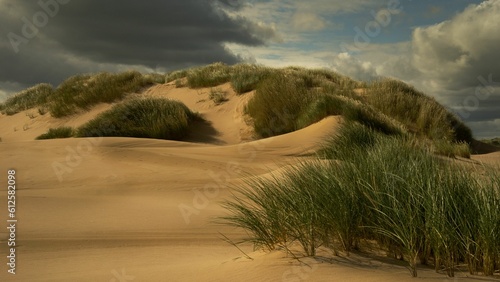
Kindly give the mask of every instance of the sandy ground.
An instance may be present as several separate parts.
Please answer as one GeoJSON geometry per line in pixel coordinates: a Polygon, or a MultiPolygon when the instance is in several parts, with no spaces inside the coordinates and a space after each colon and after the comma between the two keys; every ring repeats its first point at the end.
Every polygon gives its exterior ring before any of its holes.
{"type": "MultiPolygon", "coordinates": [[[[52,119],[48,114],[41,116],[35,111],[24,112],[10,117],[0,116],[1,144],[0,183],[7,183],[7,169],[15,169],[17,181],[16,208],[16,275],[7,274],[8,234],[5,227],[0,228],[0,281],[354,281],[499,281],[480,277],[468,278],[461,272],[458,278],[450,279],[423,266],[419,271],[421,278],[412,279],[404,266],[383,258],[365,254],[353,254],[349,257],[335,257],[323,251],[317,258],[292,259],[281,252],[265,253],[248,246],[241,247],[252,259],[246,258],[239,250],[222,240],[221,233],[237,241],[245,236],[242,231],[213,223],[213,219],[225,213],[219,203],[230,196],[230,190],[251,175],[264,175],[304,159],[328,136],[336,131],[341,121],[339,117],[331,117],[297,132],[252,142],[252,133],[243,116],[243,109],[252,93],[236,96],[227,84],[220,87],[228,92],[229,101],[217,107],[208,98],[209,89],[190,90],[169,84],[156,86],[141,94],[147,96],[162,96],[183,101],[187,106],[203,115],[209,122],[200,125],[187,142],[126,138],[105,138],[32,141],[35,137],[52,127],[63,125],[78,126],[111,106],[103,104],[85,114],[61,120],[52,119]]],[[[0,226],[7,225],[6,198],[0,200],[0,226]]],[[[494,163],[500,160],[498,153],[479,156],[486,161],[494,163]]],[[[6,197],[6,184],[1,184],[2,197],[6,197]]]]}

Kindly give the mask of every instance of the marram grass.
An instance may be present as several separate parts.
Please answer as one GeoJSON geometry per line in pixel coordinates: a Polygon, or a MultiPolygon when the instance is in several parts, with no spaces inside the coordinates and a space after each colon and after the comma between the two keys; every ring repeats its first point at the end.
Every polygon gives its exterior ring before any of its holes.
{"type": "Polygon", "coordinates": [[[194,121],[200,119],[198,115],[192,112],[183,104],[179,102],[161,98],[146,98],[144,99],[133,99],[117,105],[77,129],[77,137],[96,137],[100,136],[109,137],[126,137],[149,138],[175,140],[179,140],[186,136],[189,132],[190,124],[194,121]]]}
{"type": "Polygon", "coordinates": [[[398,135],[388,136],[359,124],[349,122],[344,125],[338,138],[328,142],[316,161],[304,163],[273,179],[252,179],[244,186],[236,189],[233,198],[223,204],[229,213],[220,219],[221,222],[245,229],[249,235],[247,241],[270,250],[299,242],[305,255],[314,255],[319,246],[329,247],[336,253],[343,251],[347,253],[359,247],[359,242],[366,239],[375,240],[386,253],[405,259],[412,276],[417,276],[419,263],[434,264],[436,270],[445,272],[453,277],[458,264],[466,263],[471,273],[481,272],[485,275],[491,275],[500,268],[500,178],[498,173],[490,172],[490,178],[481,177],[462,166],[440,159],[408,137],[398,135]]]}
{"type": "Polygon", "coordinates": [[[63,138],[69,138],[74,136],[74,129],[70,127],[66,127],[62,127],[54,128],[50,128],[47,133],[45,133],[37,137],[36,136],[36,140],[52,139],[63,138]]]}

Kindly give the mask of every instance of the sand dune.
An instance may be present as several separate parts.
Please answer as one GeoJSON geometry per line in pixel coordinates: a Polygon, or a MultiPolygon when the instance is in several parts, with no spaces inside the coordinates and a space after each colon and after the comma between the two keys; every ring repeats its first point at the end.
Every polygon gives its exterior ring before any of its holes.
{"type": "MultiPolygon", "coordinates": [[[[227,84],[220,87],[228,92],[228,102],[216,107],[208,98],[208,89],[190,90],[167,84],[154,87],[142,94],[148,96],[162,96],[182,101],[193,110],[201,113],[209,123],[200,125],[200,134],[193,133],[188,142],[125,138],[97,138],[33,141],[34,137],[44,132],[50,127],[62,125],[78,126],[111,106],[103,104],[85,114],[62,120],[52,119],[49,115],[31,116],[25,112],[10,117],[0,116],[2,162],[0,167],[2,184],[6,182],[6,171],[12,168],[17,170],[18,265],[16,277],[9,276],[4,262],[0,274],[0,281],[347,281],[414,281],[404,266],[395,265],[383,259],[357,254],[348,257],[323,258],[295,260],[280,252],[267,254],[248,246],[242,247],[254,260],[246,259],[241,252],[221,239],[220,232],[235,240],[246,236],[242,231],[212,223],[214,218],[225,213],[218,203],[230,196],[230,189],[251,175],[265,175],[305,159],[328,136],[335,132],[341,121],[341,117],[331,117],[300,131],[263,140],[251,141],[252,133],[243,116],[243,109],[251,94],[236,96],[227,84]]],[[[426,281],[454,281],[429,269],[422,269],[418,274],[426,281]]],[[[7,232],[3,227],[0,232],[0,253],[7,254],[7,232]]],[[[2,210],[0,219],[4,224],[8,217],[2,210]]],[[[474,281],[478,279],[460,278],[459,281],[474,281]]]]}

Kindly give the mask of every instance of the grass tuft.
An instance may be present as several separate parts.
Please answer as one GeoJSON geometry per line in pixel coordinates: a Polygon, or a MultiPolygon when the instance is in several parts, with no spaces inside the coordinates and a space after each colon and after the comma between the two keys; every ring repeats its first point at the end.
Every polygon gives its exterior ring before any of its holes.
{"type": "Polygon", "coordinates": [[[210,91],[209,95],[209,99],[213,101],[215,105],[219,105],[227,101],[228,100],[226,97],[226,92],[223,90],[219,88],[212,88],[210,91]]]}
{"type": "Polygon", "coordinates": [[[328,141],[320,154],[322,159],[306,162],[272,179],[250,179],[245,186],[237,189],[232,198],[223,204],[229,214],[220,219],[222,223],[245,229],[250,236],[245,241],[271,250],[298,242],[302,247],[304,255],[313,256],[319,246],[326,246],[336,253],[343,251],[348,255],[351,250],[359,248],[359,242],[365,240],[376,241],[381,249],[391,256],[405,260],[412,276],[417,276],[419,263],[433,263],[437,270],[444,270],[450,277],[454,276],[458,264],[465,263],[472,274],[481,271],[486,275],[493,275],[500,267],[500,178],[498,172],[491,172],[489,179],[454,163],[442,161],[409,137],[398,135],[389,136],[358,123],[346,122],[341,129],[339,136],[328,141]]]}
{"type": "Polygon", "coordinates": [[[36,140],[57,139],[58,138],[70,138],[74,136],[74,132],[73,128],[69,127],[59,127],[57,128],[52,128],[48,130],[48,132],[36,137],[36,140]]]}
{"type": "Polygon", "coordinates": [[[414,88],[400,81],[388,79],[373,82],[368,88],[366,97],[369,103],[379,111],[393,118],[402,123],[408,128],[412,129],[416,133],[420,133],[433,140],[453,140],[453,142],[465,142],[470,143],[472,140],[472,134],[470,129],[466,126],[456,117],[448,111],[434,99],[425,95],[414,88]]]}
{"type": "Polygon", "coordinates": [[[233,88],[237,94],[241,94],[249,92],[255,90],[260,82],[262,81],[270,75],[272,71],[268,68],[254,65],[241,64],[233,67],[231,78],[231,84],[233,88]]]}
{"type": "Polygon", "coordinates": [[[263,137],[278,135],[294,131],[298,129],[297,120],[301,113],[305,110],[307,105],[313,101],[313,94],[307,90],[304,84],[295,77],[282,74],[274,74],[258,86],[254,98],[248,102],[247,111],[253,119],[256,133],[263,137]]]}
{"type": "Polygon", "coordinates": [[[77,137],[95,137],[104,136],[150,138],[173,140],[180,140],[188,134],[190,124],[195,120],[199,119],[198,115],[192,112],[182,103],[161,98],[149,98],[145,99],[135,99],[116,105],[111,109],[99,115],[94,119],[79,128],[77,132],[77,137]]]}
{"type": "Polygon", "coordinates": [[[88,110],[93,106],[100,103],[111,103],[123,99],[127,94],[139,91],[144,87],[153,83],[152,79],[137,72],[127,72],[118,74],[102,73],[95,75],[78,75],[70,78],[57,87],[56,92],[50,106],[50,111],[52,116],[58,118],[74,114],[79,110],[88,110]]]}
{"type": "Polygon", "coordinates": [[[222,63],[216,63],[211,65],[191,70],[187,74],[187,83],[190,88],[195,88],[214,87],[230,81],[231,77],[231,67],[228,66],[222,63]]]}
{"type": "Polygon", "coordinates": [[[47,104],[49,100],[53,97],[54,91],[53,87],[49,84],[39,84],[37,85],[22,91],[14,95],[9,98],[3,103],[1,107],[2,113],[9,115],[13,115],[22,111],[30,109],[39,106],[43,106],[47,104]]]}

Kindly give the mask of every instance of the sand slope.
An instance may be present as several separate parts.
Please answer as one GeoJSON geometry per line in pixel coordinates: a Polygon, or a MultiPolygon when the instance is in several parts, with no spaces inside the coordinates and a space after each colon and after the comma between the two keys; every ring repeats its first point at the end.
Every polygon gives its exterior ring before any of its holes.
{"type": "MultiPolygon", "coordinates": [[[[242,248],[254,259],[246,259],[238,250],[221,239],[220,232],[235,240],[246,236],[242,231],[212,223],[213,218],[224,214],[218,203],[229,197],[231,188],[239,184],[250,175],[264,175],[307,158],[325,138],[335,132],[342,119],[338,117],[331,117],[300,131],[259,141],[241,142],[251,139],[252,134],[243,117],[243,108],[250,95],[237,96],[225,85],[220,87],[227,89],[229,101],[221,106],[215,106],[207,98],[206,90],[177,89],[172,85],[159,85],[148,90],[143,95],[162,96],[183,101],[192,109],[201,113],[210,123],[199,126],[202,132],[189,137],[199,143],[127,138],[97,138],[33,141],[33,138],[55,125],[79,125],[111,106],[102,104],[89,113],[62,120],[54,120],[49,115],[30,117],[23,113],[8,117],[0,116],[1,142],[0,182],[6,183],[7,169],[17,169],[17,242],[18,271],[15,277],[8,275],[4,258],[0,270],[0,281],[347,281],[413,281],[405,267],[363,255],[330,259],[304,259],[300,262],[285,256],[281,251],[267,254],[248,246],[242,248]],[[24,123],[30,123],[28,130],[21,130],[24,123]]],[[[419,274],[427,281],[454,281],[430,270],[420,270],[419,274]]],[[[6,240],[8,235],[5,228],[0,228],[0,254],[7,254],[6,240]]],[[[5,199],[1,199],[0,223],[6,224],[5,199]]],[[[459,281],[477,281],[474,279],[459,279],[459,281]]],[[[6,194],[2,184],[2,196],[6,194]]]]}

